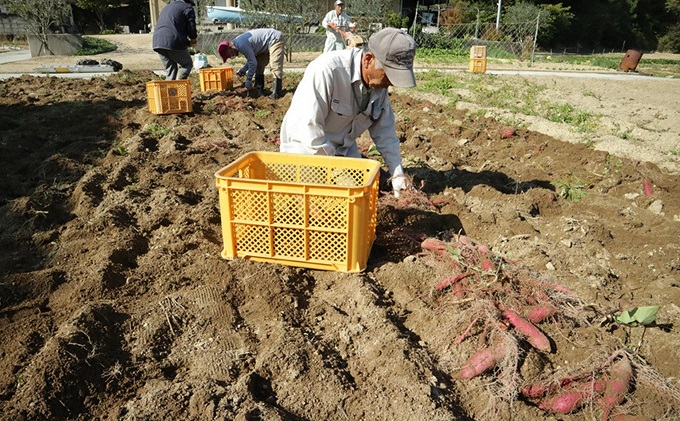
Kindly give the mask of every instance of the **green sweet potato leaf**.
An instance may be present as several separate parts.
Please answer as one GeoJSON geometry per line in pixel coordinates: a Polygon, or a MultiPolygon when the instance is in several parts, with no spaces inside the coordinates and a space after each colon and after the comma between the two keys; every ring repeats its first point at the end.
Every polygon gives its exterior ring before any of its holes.
{"type": "Polygon", "coordinates": [[[624,311],[615,318],[618,323],[629,325],[635,325],[639,324],[644,326],[648,326],[654,324],[656,317],[656,315],[660,307],[658,306],[644,306],[640,307],[637,307],[630,310],[624,311]]]}

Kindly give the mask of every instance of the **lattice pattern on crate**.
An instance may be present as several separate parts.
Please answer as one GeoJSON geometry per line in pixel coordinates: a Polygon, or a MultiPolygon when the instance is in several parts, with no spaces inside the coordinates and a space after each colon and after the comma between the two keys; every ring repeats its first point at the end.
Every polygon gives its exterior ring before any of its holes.
{"type": "Polygon", "coordinates": [[[187,108],[186,106],[188,99],[187,86],[178,84],[179,85],[167,86],[161,86],[161,91],[165,91],[165,95],[160,95],[160,102],[162,103],[161,110],[164,111],[181,110],[187,108]]]}
{"type": "Polygon", "coordinates": [[[274,257],[282,257],[305,258],[305,254],[304,231],[300,229],[292,229],[279,227],[273,228],[274,238],[274,257]]]}
{"type": "Polygon", "coordinates": [[[242,169],[237,172],[239,173],[233,175],[232,177],[239,178],[250,179],[251,177],[251,167],[247,167],[242,169]]]}
{"type": "Polygon", "coordinates": [[[363,185],[365,183],[364,178],[366,172],[358,169],[344,168],[336,168],[331,170],[330,177],[330,184],[347,187],[355,187],[363,185]]]}
{"type": "Polygon", "coordinates": [[[229,209],[222,208],[224,247],[221,255],[226,258],[241,257],[305,267],[345,271],[363,270],[375,235],[378,188],[377,163],[367,160],[349,160],[310,156],[306,157],[266,152],[254,152],[216,173],[221,204],[228,203],[229,209]],[[240,180],[231,184],[227,178],[235,177],[236,171],[240,180]]]}
{"type": "Polygon", "coordinates": [[[273,224],[283,224],[299,226],[303,226],[305,213],[304,208],[304,198],[302,195],[279,193],[271,193],[273,212],[273,224]]]}
{"type": "Polygon", "coordinates": [[[181,80],[179,81],[153,81],[147,82],[146,87],[148,100],[149,112],[156,114],[160,114],[183,113],[192,111],[191,91],[189,80],[181,80]]]}
{"type": "Polygon", "coordinates": [[[244,224],[234,224],[236,236],[237,251],[244,253],[252,253],[269,255],[270,249],[269,226],[263,226],[244,224]]]}
{"type": "Polygon", "coordinates": [[[313,260],[334,261],[332,262],[344,261],[346,260],[347,250],[347,234],[343,233],[333,233],[325,232],[309,231],[309,258],[313,260]]]}
{"type": "Polygon", "coordinates": [[[297,166],[292,164],[276,163],[271,163],[265,166],[265,179],[274,181],[291,182],[299,182],[297,179],[296,170],[297,166]]]}
{"type": "Polygon", "coordinates": [[[339,197],[319,196],[307,195],[309,218],[309,225],[316,228],[347,229],[348,225],[348,199],[339,197]]]}
{"type": "Polygon", "coordinates": [[[232,209],[232,215],[235,220],[245,220],[255,222],[269,223],[267,199],[267,193],[247,190],[231,190],[231,199],[233,204],[232,209]]]}
{"type": "Polygon", "coordinates": [[[331,184],[328,179],[327,175],[328,171],[328,168],[318,166],[314,166],[300,165],[300,182],[307,184],[331,184]]]}
{"type": "Polygon", "coordinates": [[[276,163],[270,163],[265,166],[265,179],[275,181],[289,182],[311,184],[337,185],[347,187],[356,187],[365,184],[364,177],[368,173],[359,169],[343,168],[332,168],[320,166],[299,166],[294,164],[276,163]],[[298,175],[298,167],[300,170],[298,175]]]}
{"type": "Polygon", "coordinates": [[[377,208],[378,192],[379,189],[378,180],[376,179],[373,184],[373,188],[371,191],[369,198],[368,208],[370,212],[370,221],[368,227],[368,235],[366,235],[366,246],[369,250],[374,239],[374,235],[376,230],[377,224],[377,212],[373,211],[377,208]]]}
{"type": "Polygon", "coordinates": [[[233,68],[204,68],[199,70],[199,81],[203,92],[210,90],[214,90],[221,91],[233,88],[233,68]]]}

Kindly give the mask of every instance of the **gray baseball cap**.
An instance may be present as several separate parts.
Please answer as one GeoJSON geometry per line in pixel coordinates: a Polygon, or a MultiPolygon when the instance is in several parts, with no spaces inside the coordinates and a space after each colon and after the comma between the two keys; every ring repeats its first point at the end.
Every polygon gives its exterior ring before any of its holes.
{"type": "Polygon", "coordinates": [[[370,36],[368,44],[368,50],[371,51],[382,64],[386,75],[389,80],[395,87],[404,88],[412,87],[416,86],[415,76],[413,70],[413,64],[416,48],[415,40],[409,35],[397,28],[386,28],[370,36]]]}

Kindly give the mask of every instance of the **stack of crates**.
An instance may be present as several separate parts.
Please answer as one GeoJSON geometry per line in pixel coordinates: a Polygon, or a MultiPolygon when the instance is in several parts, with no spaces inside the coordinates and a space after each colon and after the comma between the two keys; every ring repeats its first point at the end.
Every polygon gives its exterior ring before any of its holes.
{"type": "Polygon", "coordinates": [[[204,68],[200,69],[199,74],[200,83],[202,92],[205,92],[209,90],[220,91],[229,90],[233,88],[233,68],[230,67],[226,68],[204,68]]]}
{"type": "Polygon", "coordinates": [[[375,236],[377,220],[377,203],[380,163],[369,159],[304,155],[273,152],[250,152],[216,173],[224,246],[221,256],[227,259],[240,258],[307,268],[348,272],[364,271],[375,236]]]}
{"type": "Polygon", "coordinates": [[[165,80],[151,81],[146,83],[149,111],[153,114],[172,114],[193,112],[193,105],[191,95],[191,88],[190,81],[186,79],[184,80],[165,80]]]}
{"type": "Polygon", "coordinates": [[[470,50],[470,71],[476,73],[485,73],[487,65],[487,50],[486,46],[472,46],[470,50]]]}

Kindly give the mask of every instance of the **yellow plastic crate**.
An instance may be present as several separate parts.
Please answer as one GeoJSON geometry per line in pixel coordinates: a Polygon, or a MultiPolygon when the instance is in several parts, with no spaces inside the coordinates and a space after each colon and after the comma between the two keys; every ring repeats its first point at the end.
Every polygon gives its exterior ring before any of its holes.
{"type": "Polygon", "coordinates": [[[470,49],[470,58],[471,60],[478,59],[486,59],[487,57],[487,46],[472,46],[470,49]]]}
{"type": "Polygon", "coordinates": [[[193,109],[193,105],[191,97],[191,86],[189,80],[174,80],[170,81],[161,80],[157,81],[151,81],[146,83],[149,111],[154,114],[170,114],[191,112],[193,109]]]}
{"type": "Polygon", "coordinates": [[[210,90],[220,91],[232,89],[233,87],[233,68],[230,67],[226,68],[204,68],[199,70],[199,78],[202,92],[210,90]]]}
{"type": "Polygon", "coordinates": [[[380,163],[367,159],[290,154],[271,152],[251,152],[215,173],[219,197],[224,248],[221,254],[224,259],[242,258],[308,268],[346,272],[358,272],[364,270],[375,236],[377,216],[377,204],[380,163]]]}
{"type": "Polygon", "coordinates": [[[487,64],[487,60],[485,59],[472,59],[474,60],[470,60],[470,72],[480,73],[484,73],[486,72],[487,64]]]}

